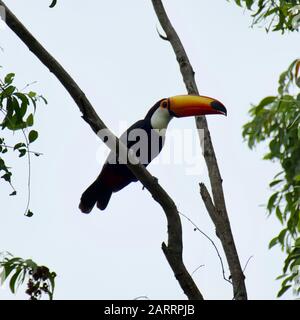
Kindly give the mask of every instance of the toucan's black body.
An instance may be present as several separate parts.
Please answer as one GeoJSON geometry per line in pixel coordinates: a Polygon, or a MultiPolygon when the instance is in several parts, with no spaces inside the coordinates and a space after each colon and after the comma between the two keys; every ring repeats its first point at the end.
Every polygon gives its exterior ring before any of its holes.
{"type": "MultiPolygon", "coordinates": [[[[116,156],[111,151],[99,175],[92,185],[84,192],[81,198],[80,210],[88,214],[97,202],[98,209],[103,210],[106,208],[111,196],[113,192],[119,191],[132,182],[136,182],[137,180],[126,164],[120,164],[117,160],[117,163],[109,163],[116,156]]],[[[142,163],[145,167],[159,154],[163,147],[165,138],[154,131],[153,130],[150,119],[153,113],[159,106],[160,100],[149,111],[145,118],[136,122],[121,135],[120,139],[127,147],[129,149],[135,145],[139,140],[139,138],[129,140],[127,135],[135,129],[142,129],[146,132],[148,140],[147,142],[148,150],[148,159],[142,163]],[[152,139],[159,144],[158,148],[155,148],[156,152],[151,151],[151,139],[152,139]]],[[[135,154],[138,158],[140,153],[137,152],[135,154]]]]}
{"type": "MultiPolygon", "coordinates": [[[[188,95],[186,96],[178,96],[162,99],[155,104],[148,112],[144,119],[138,121],[129,128],[122,135],[120,139],[127,147],[128,149],[132,149],[143,165],[146,166],[159,154],[163,147],[165,137],[164,133],[167,128],[169,121],[174,117],[183,117],[213,114],[221,114],[226,115],[227,111],[223,104],[212,98],[201,96],[194,96],[188,95]],[[147,143],[146,147],[148,151],[145,160],[145,155],[139,155],[141,144],[142,140],[142,144],[147,143]],[[144,140],[138,134],[135,139],[132,135],[136,128],[143,130],[144,140]]],[[[82,212],[89,213],[97,202],[97,207],[101,210],[105,210],[113,192],[119,191],[132,182],[138,181],[125,164],[114,162],[115,155],[111,151],[98,177],[82,195],[79,207],[82,212]]]]}

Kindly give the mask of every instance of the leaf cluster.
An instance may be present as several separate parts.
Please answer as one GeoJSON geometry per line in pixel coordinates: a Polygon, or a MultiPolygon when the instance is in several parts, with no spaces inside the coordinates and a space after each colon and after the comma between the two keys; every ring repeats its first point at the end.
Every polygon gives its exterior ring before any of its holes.
{"type": "MultiPolygon", "coordinates": [[[[275,214],[279,220],[283,228],[277,236],[271,240],[269,247],[280,245],[283,250],[287,253],[287,257],[284,263],[283,274],[280,278],[284,278],[279,296],[291,287],[291,282],[298,281],[299,274],[295,270],[300,267],[300,92],[299,94],[300,82],[299,72],[300,66],[300,60],[295,60],[286,71],[281,74],[279,80],[278,95],[264,98],[258,105],[253,106],[250,110],[251,121],[245,124],[243,128],[243,135],[251,149],[259,143],[263,142],[268,143],[268,152],[264,155],[264,159],[275,162],[280,164],[281,170],[270,183],[273,193],[268,200],[267,209],[270,214],[275,214]]],[[[296,292],[300,292],[299,287],[296,292]]]]}
{"type": "Polygon", "coordinates": [[[38,265],[30,259],[25,260],[19,257],[13,257],[10,253],[6,253],[0,262],[0,269],[1,271],[0,276],[1,286],[4,282],[8,281],[11,292],[15,293],[18,287],[26,281],[27,288],[26,293],[30,296],[29,300],[37,300],[41,298],[43,294],[47,295],[50,300],[54,299],[53,298],[53,294],[55,286],[55,281],[56,273],[50,271],[47,267],[38,265]]]}
{"type": "MultiPolygon", "coordinates": [[[[13,83],[15,77],[15,73],[8,73],[3,80],[0,78],[0,126],[2,132],[9,131],[14,132],[21,131],[23,135],[23,141],[17,141],[12,147],[6,144],[4,136],[0,137],[0,177],[11,184],[12,171],[10,167],[6,165],[4,156],[9,150],[18,152],[20,157],[25,156],[29,151],[29,145],[38,139],[38,132],[32,129],[28,130],[34,126],[34,119],[38,101],[43,100],[47,105],[47,102],[43,96],[37,95],[34,91],[24,92],[19,91],[13,83]],[[27,134],[25,130],[29,131],[27,134]]],[[[11,195],[16,195],[15,189],[11,195]]],[[[40,154],[36,153],[37,157],[40,154]]]]}
{"type": "Polygon", "coordinates": [[[253,24],[264,25],[267,32],[271,30],[274,31],[280,31],[283,33],[286,31],[293,31],[298,30],[300,23],[300,0],[260,0],[256,1],[252,0],[234,0],[237,5],[244,7],[253,12],[252,14],[253,20],[253,24]]]}

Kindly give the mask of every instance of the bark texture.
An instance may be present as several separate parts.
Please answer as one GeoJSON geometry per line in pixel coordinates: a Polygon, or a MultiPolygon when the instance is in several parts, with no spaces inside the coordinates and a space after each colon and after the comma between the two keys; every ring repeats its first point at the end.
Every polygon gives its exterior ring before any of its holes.
{"type": "MultiPolygon", "coordinates": [[[[203,183],[200,184],[200,194],[210,216],[216,228],[216,233],[222,244],[230,270],[233,287],[234,300],[247,300],[247,293],[245,283],[245,278],[240,263],[231,228],[225,201],[221,176],[206,117],[195,117],[197,129],[204,130],[204,141],[200,144],[203,148],[203,153],[208,171],[211,185],[212,197],[203,183]]],[[[190,62],[183,45],[177,33],[168,17],[161,0],[151,0],[158,19],[166,35],[163,39],[169,41],[175,53],[188,94],[195,95],[200,95],[195,81],[195,73],[190,62]]]]}

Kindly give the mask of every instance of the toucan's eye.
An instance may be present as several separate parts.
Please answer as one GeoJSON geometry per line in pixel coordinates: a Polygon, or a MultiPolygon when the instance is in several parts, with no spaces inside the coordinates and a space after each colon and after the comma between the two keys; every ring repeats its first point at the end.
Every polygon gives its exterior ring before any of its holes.
{"type": "Polygon", "coordinates": [[[164,100],[161,105],[163,109],[164,108],[167,108],[168,106],[168,102],[165,100],[164,100]]]}

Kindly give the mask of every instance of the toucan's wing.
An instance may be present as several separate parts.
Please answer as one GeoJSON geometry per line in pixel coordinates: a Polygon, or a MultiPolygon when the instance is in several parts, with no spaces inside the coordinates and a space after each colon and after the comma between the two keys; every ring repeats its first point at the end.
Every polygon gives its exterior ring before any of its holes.
{"type": "MultiPolygon", "coordinates": [[[[144,120],[139,120],[126,130],[120,137],[120,141],[124,143],[127,147],[128,148],[132,148],[132,150],[136,153],[138,147],[139,149],[139,142],[142,136],[142,141],[146,142],[143,144],[148,144],[148,139],[147,132],[145,128],[144,120]]],[[[111,151],[106,161],[106,163],[115,164],[116,160],[115,153],[111,151]]],[[[138,153],[135,155],[139,157],[138,153]]]]}
{"type": "MultiPolygon", "coordinates": [[[[146,166],[159,154],[163,146],[164,141],[164,137],[159,136],[150,126],[145,120],[140,120],[135,123],[130,127],[121,135],[120,140],[129,148],[134,152],[135,156],[139,159],[140,163],[146,166]]],[[[129,168],[125,164],[121,162],[116,159],[115,153],[111,152],[108,157],[106,162],[103,167],[102,174],[109,173],[105,179],[107,181],[114,171],[114,175],[120,179],[124,180],[124,184],[127,184],[131,181],[137,181],[136,177],[132,173],[129,168]]],[[[120,180],[117,185],[124,187],[122,182],[120,180]]]]}
{"type": "Polygon", "coordinates": [[[138,133],[140,133],[143,131],[141,130],[146,131],[145,125],[145,121],[143,120],[139,120],[131,126],[121,135],[119,139],[128,147],[126,148],[130,148],[137,143],[138,139],[137,138],[138,133]]]}
{"type": "Polygon", "coordinates": [[[135,156],[139,159],[140,163],[146,166],[159,154],[163,146],[164,142],[164,136],[160,136],[155,130],[154,131],[147,120],[141,120],[136,122],[121,135],[120,140],[129,148],[134,152],[135,156]]]}

